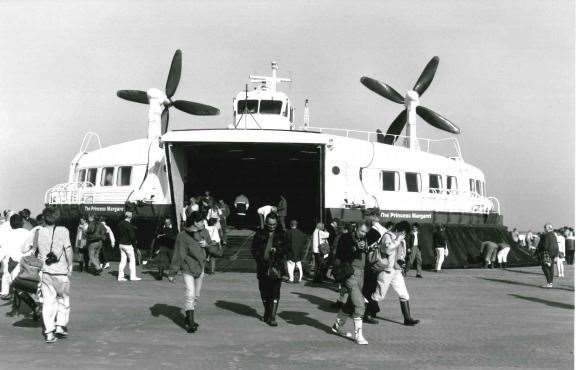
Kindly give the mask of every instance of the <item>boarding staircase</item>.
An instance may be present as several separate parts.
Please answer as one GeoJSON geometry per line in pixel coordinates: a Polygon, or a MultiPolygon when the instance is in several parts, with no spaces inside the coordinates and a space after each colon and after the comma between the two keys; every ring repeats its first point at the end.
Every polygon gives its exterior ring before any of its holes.
{"type": "Polygon", "coordinates": [[[227,244],[222,257],[217,259],[216,266],[216,271],[256,272],[256,265],[250,251],[254,232],[250,230],[244,230],[228,229],[227,244]]]}

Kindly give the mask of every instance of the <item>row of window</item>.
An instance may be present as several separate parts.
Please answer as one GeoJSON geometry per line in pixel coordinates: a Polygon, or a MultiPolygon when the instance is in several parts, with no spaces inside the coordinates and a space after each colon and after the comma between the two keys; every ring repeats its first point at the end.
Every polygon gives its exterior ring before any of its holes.
{"type": "Polygon", "coordinates": [[[100,181],[98,181],[98,168],[93,168],[81,169],[78,173],[77,182],[91,182],[95,187],[98,183],[101,186],[128,186],[131,184],[132,166],[121,166],[119,167],[107,167],[101,168],[100,175],[100,181]]]}
{"type": "MultiPolygon", "coordinates": [[[[428,174],[428,191],[431,193],[437,193],[444,192],[456,194],[458,191],[458,180],[456,176],[447,175],[445,186],[444,183],[444,176],[439,174],[428,174]]],[[[382,186],[382,190],[387,191],[401,191],[400,180],[400,173],[395,171],[381,171],[382,186]]],[[[404,172],[406,187],[405,191],[410,192],[422,192],[422,187],[421,174],[412,172],[404,172]]],[[[481,180],[469,179],[470,188],[470,192],[483,196],[485,196],[485,184],[481,180]]]]}

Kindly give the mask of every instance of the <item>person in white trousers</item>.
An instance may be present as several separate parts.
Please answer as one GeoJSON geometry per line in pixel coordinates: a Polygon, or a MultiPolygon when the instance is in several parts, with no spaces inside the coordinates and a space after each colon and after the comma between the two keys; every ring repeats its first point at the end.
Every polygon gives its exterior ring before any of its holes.
{"type": "Polygon", "coordinates": [[[500,268],[507,267],[507,258],[510,251],[510,247],[511,246],[506,243],[498,243],[497,261],[500,268]]]}
{"type": "Polygon", "coordinates": [[[134,250],[134,246],[136,243],[135,229],[131,222],[133,216],[132,212],[128,211],[125,214],[125,219],[118,224],[117,238],[120,251],[120,261],[118,273],[118,281],[126,281],[124,272],[127,262],[129,263],[130,279],[132,281],[137,281],[142,280],[136,274],[136,263],[134,250]]]}
{"type": "Polygon", "coordinates": [[[20,214],[15,214],[10,217],[10,229],[3,232],[0,236],[0,261],[2,261],[3,269],[1,293],[2,300],[10,297],[10,286],[12,282],[19,273],[19,263],[23,253],[23,248],[28,240],[31,232],[23,227],[24,223],[24,219],[20,214]]]}
{"type": "Polygon", "coordinates": [[[439,225],[433,235],[433,242],[435,250],[435,256],[436,260],[435,267],[435,272],[442,272],[442,265],[444,260],[448,253],[448,245],[445,232],[445,225],[439,225]]]}
{"type": "Polygon", "coordinates": [[[558,273],[558,277],[563,278],[564,278],[564,264],[566,252],[565,243],[565,239],[560,230],[555,230],[554,232],[555,234],[558,246],[558,255],[555,259],[555,261],[558,273]]]}
{"type": "Polygon", "coordinates": [[[57,218],[57,214],[55,210],[47,208],[43,211],[45,226],[38,228],[32,237],[30,243],[38,253],[38,257],[43,263],[40,274],[40,287],[45,339],[47,343],[53,343],[59,338],[65,338],[68,334],[68,325],[70,314],[70,278],[73,266],[73,252],[69,236],[69,231],[64,227],[55,225],[57,218]]]}

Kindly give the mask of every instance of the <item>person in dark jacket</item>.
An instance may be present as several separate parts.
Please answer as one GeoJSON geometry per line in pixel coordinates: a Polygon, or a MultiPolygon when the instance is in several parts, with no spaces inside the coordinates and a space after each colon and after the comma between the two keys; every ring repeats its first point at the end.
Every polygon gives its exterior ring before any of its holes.
{"type": "Polygon", "coordinates": [[[544,231],[537,247],[536,252],[540,260],[543,272],[546,278],[547,283],[542,288],[553,288],[554,265],[553,262],[558,255],[558,243],[552,226],[550,223],[546,223],[544,227],[544,231]]]}
{"type": "MultiPolygon", "coordinates": [[[[343,269],[345,265],[349,265],[353,271],[352,275],[342,282],[342,287],[345,293],[341,300],[348,306],[353,306],[353,318],[355,331],[353,336],[343,331],[343,327],[347,318],[344,307],[340,307],[337,317],[332,327],[332,332],[339,335],[343,335],[347,337],[353,337],[354,341],[358,344],[364,345],[368,344],[362,333],[362,323],[365,310],[365,306],[364,297],[362,293],[364,278],[364,268],[366,261],[366,254],[368,251],[366,239],[366,235],[370,227],[368,224],[361,224],[355,231],[342,233],[337,246],[334,262],[335,269],[343,269]]],[[[347,227],[344,231],[348,231],[347,227]]]]}
{"type": "Polygon", "coordinates": [[[565,240],[566,261],[568,265],[574,265],[575,243],[574,230],[571,228],[566,228],[564,232],[565,240]]]}
{"type": "Polygon", "coordinates": [[[195,310],[200,294],[202,286],[207,256],[206,249],[212,242],[204,224],[204,218],[200,212],[193,212],[186,220],[185,228],[177,235],[174,248],[174,252],[171,264],[169,278],[170,282],[174,282],[174,277],[180,270],[183,274],[186,287],[186,297],[184,306],[186,317],[186,329],[189,333],[193,333],[197,331],[199,324],[195,322],[195,310]]]}
{"type": "Polygon", "coordinates": [[[296,282],[298,283],[302,281],[303,276],[302,259],[308,238],[302,231],[298,229],[298,223],[295,219],[290,222],[290,229],[286,232],[287,254],[287,268],[289,276],[289,282],[291,283],[295,282],[294,275],[295,267],[297,267],[299,271],[299,278],[296,282]]]}
{"type": "MultiPolygon", "coordinates": [[[[375,324],[379,322],[375,319],[377,314],[380,310],[379,305],[377,301],[372,300],[372,294],[376,291],[377,285],[377,279],[378,273],[374,272],[366,268],[363,289],[363,293],[367,301],[365,313],[363,320],[364,323],[375,324]]],[[[380,222],[380,218],[376,215],[368,216],[368,221],[371,226],[366,235],[366,239],[368,246],[373,247],[380,244],[384,235],[394,224],[388,221],[384,227],[380,222]]]]}
{"type": "Polygon", "coordinates": [[[125,219],[121,221],[118,225],[117,238],[120,251],[120,261],[118,269],[118,281],[126,281],[124,274],[124,270],[128,259],[129,264],[130,278],[131,281],[138,281],[142,279],[136,276],[136,261],[134,247],[136,244],[136,228],[131,223],[133,215],[129,210],[125,214],[125,219]]]}
{"type": "Polygon", "coordinates": [[[490,241],[485,241],[481,243],[480,252],[484,263],[483,268],[493,268],[494,262],[495,264],[498,248],[498,244],[494,242],[490,241]]]}
{"type": "Polygon", "coordinates": [[[414,223],[411,228],[411,231],[407,233],[406,244],[407,242],[407,253],[409,256],[408,262],[406,266],[406,275],[416,261],[417,278],[422,278],[422,264],[421,245],[421,241],[420,236],[419,227],[418,223],[414,223]]]}
{"type": "Polygon", "coordinates": [[[100,274],[102,271],[100,259],[100,253],[106,234],[106,230],[102,223],[98,221],[94,215],[90,214],[88,217],[88,226],[86,232],[86,243],[89,255],[89,264],[94,270],[96,274],[100,274]]]}
{"type": "Polygon", "coordinates": [[[169,269],[172,260],[175,242],[178,231],[173,227],[171,219],[166,218],[163,225],[156,238],[156,245],[157,251],[156,262],[158,270],[158,279],[162,280],[164,276],[164,272],[169,269]]]}
{"type": "Polygon", "coordinates": [[[438,225],[433,235],[433,243],[435,254],[435,267],[434,272],[442,272],[442,265],[447,254],[448,244],[446,235],[445,226],[443,225],[438,225]]]}
{"type": "Polygon", "coordinates": [[[256,262],[257,268],[257,276],[259,284],[259,289],[264,308],[263,321],[273,327],[277,326],[276,317],[281,290],[283,261],[287,251],[285,233],[280,229],[278,229],[278,220],[276,214],[270,213],[265,220],[265,227],[256,231],[253,238],[251,249],[252,255],[256,262]]]}

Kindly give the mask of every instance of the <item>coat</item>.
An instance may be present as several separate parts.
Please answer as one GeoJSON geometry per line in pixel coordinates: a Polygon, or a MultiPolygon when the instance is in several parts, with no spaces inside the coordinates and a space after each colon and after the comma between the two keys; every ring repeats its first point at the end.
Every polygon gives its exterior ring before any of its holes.
{"type": "Polygon", "coordinates": [[[205,248],[201,246],[200,241],[204,239],[207,243],[211,242],[208,232],[204,229],[200,230],[188,231],[186,230],[182,231],[177,235],[174,248],[174,252],[170,269],[174,275],[179,271],[189,274],[196,278],[200,276],[204,270],[207,256],[205,248]]]}
{"type": "Polygon", "coordinates": [[[287,253],[286,258],[291,261],[297,262],[302,260],[308,238],[307,235],[298,229],[290,229],[286,231],[286,235],[287,253]]]}
{"type": "Polygon", "coordinates": [[[554,232],[545,232],[542,236],[537,247],[537,252],[542,252],[547,251],[550,256],[553,259],[558,256],[559,252],[557,240],[554,232]]]}
{"type": "Polygon", "coordinates": [[[285,233],[280,229],[276,229],[273,234],[272,246],[275,251],[269,251],[268,256],[266,254],[266,250],[270,234],[265,228],[257,231],[254,235],[251,248],[252,255],[256,262],[257,268],[257,279],[265,279],[269,278],[268,273],[269,267],[273,266],[282,271],[284,263],[282,259],[286,257],[288,251],[285,233]]]}

